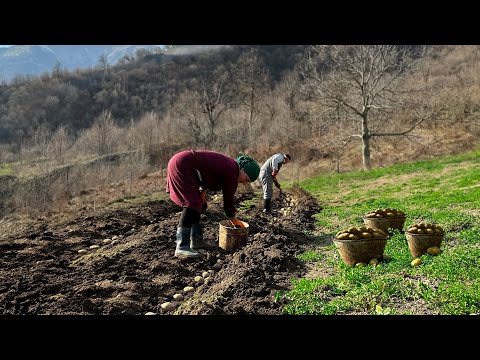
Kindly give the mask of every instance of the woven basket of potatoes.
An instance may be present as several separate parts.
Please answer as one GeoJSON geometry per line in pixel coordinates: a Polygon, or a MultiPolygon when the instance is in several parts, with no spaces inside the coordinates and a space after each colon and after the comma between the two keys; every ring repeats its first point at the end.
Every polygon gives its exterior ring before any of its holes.
{"type": "Polygon", "coordinates": [[[382,230],[364,226],[358,228],[352,227],[347,230],[341,231],[337,233],[333,241],[337,248],[342,259],[347,266],[354,266],[359,263],[365,264],[382,258],[387,241],[388,235],[382,230]]]}
{"type": "Polygon", "coordinates": [[[383,209],[378,209],[368,212],[363,218],[365,225],[374,228],[383,230],[384,232],[388,232],[388,229],[391,228],[395,229],[402,230],[406,219],[406,215],[403,211],[391,208],[385,208],[383,209]]]}
{"type": "Polygon", "coordinates": [[[405,233],[408,245],[411,255],[415,258],[427,253],[438,254],[440,247],[444,237],[444,231],[442,227],[438,225],[430,223],[421,222],[419,223],[414,223],[408,227],[405,233]]]}

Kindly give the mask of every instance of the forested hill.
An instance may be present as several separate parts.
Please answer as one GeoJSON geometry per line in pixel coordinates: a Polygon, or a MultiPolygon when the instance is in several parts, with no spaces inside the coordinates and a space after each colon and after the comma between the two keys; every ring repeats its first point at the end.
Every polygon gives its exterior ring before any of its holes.
{"type": "Polygon", "coordinates": [[[323,172],[341,172],[362,168],[366,171],[399,163],[470,151],[480,145],[480,47],[467,45],[404,46],[394,45],[259,45],[172,46],[158,52],[145,51],[124,57],[119,65],[112,66],[106,61],[100,61],[94,69],[70,71],[58,67],[51,73],[29,78],[18,77],[10,84],[0,84],[0,172],[4,209],[23,208],[44,210],[56,204],[56,199],[69,201],[71,194],[82,194],[90,188],[146,176],[154,172],[161,177],[169,158],[180,149],[212,149],[234,157],[241,153],[248,154],[261,161],[280,151],[288,152],[294,160],[282,173],[282,177],[297,180],[323,172]]]}
{"type": "Polygon", "coordinates": [[[19,139],[28,140],[40,127],[52,132],[64,125],[72,135],[77,134],[79,130],[89,128],[102,111],[109,110],[117,125],[121,126],[136,120],[147,112],[163,113],[174,104],[178,96],[191,87],[196,80],[222,66],[229,72],[242,53],[255,49],[266,70],[269,74],[268,85],[272,88],[302,57],[308,45],[273,45],[245,46],[174,46],[162,52],[145,50],[134,55],[123,57],[118,65],[112,66],[106,61],[91,69],[70,71],[59,66],[50,73],[46,72],[39,76],[17,76],[10,85],[4,82],[0,86],[0,144],[11,143],[19,139]]]}

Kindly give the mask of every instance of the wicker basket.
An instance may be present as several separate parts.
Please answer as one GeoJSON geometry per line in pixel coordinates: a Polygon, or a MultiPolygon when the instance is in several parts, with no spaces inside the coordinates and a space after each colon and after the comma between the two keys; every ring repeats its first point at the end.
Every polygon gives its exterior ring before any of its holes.
{"type": "Polygon", "coordinates": [[[364,217],[363,220],[366,226],[368,226],[373,228],[382,230],[386,233],[388,233],[388,229],[391,228],[395,229],[402,230],[406,219],[406,216],[402,217],[386,218],[368,218],[364,217]]]}
{"type": "Polygon", "coordinates": [[[387,241],[387,238],[379,239],[370,239],[348,240],[341,240],[337,238],[334,238],[334,242],[344,263],[349,266],[353,266],[359,262],[368,263],[371,259],[375,258],[379,259],[382,258],[387,241]]]}
{"type": "Polygon", "coordinates": [[[417,234],[413,234],[406,232],[405,234],[410,252],[412,257],[416,258],[426,253],[428,248],[435,246],[439,248],[442,242],[444,235],[439,235],[417,234]]]}

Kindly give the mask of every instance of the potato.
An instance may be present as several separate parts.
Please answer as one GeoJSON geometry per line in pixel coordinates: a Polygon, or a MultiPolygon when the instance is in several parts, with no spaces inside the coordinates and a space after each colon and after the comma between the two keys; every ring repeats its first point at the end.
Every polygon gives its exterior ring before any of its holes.
{"type": "Polygon", "coordinates": [[[439,234],[440,235],[444,234],[444,230],[443,229],[441,226],[438,226],[434,229],[435,233],[435,234],[439,234]]]}
{"type": "Polygon", "coordinates": [[[379,262],[377,258],[374,258],[369,261],[369,265],[374,265],[374,266],[378,264],[378,262],[379,262]]]}
{"type": "Polygon", "coordinates": [[[182,301],[184,299],[183,295],[179,294],[174,294],[173,297],[174,300],[178,301],[182,301]]]}
{"type": "Polygon", "coordinates": [[[361,262],[359,262],[354,265],[357,267],[363,267],[367,265],[368,264],[361,262]]]}
{"type": "Polygon", "coordinates": [[[372,234],[368,232],[363,232],[360,234],[360,238],[363,239],[370,239],[372,238],[372,234]]]}
{"type": "Polygon", "coordinates": [[[412,267],[413,266],[418,266],[422,264],[422,262],[420,258],[417,258],[415,259],[411,262],[412,267]]]}
{"type": "Polygon", "coordinates": [[[375,229],[375,232],[378,233],[384,237],[386,237],[386,234],[383,230],[379,229],[375,229]]]}
{"type": "Polygon", "coordinates": [[[341,240],[348,239],[349,239],[350,234],[348,233],[344,233],[340,234],[338,237],[337,235],[337,239],[341,240]]]}
{"type": "Polygon", "coordinates": [[[170,311],[174,309],[175,309],[175,305],[173,303],[169,302],[166,302],[161,304],[161,308],[165,310],[166,311],[170,311]]]}
{"type": "Polygon", "coordinates": [[[439,254],[440,253],[440,249],[438,247],[434,246],[433,247],[429,247],[427,250],[427,253],[431,255],[435,255],[435,256],[439,254]]]}

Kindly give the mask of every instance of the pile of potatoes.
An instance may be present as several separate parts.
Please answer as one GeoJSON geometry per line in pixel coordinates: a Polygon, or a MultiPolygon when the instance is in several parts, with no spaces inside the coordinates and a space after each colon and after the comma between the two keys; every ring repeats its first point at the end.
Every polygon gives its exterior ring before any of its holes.
{"type": "Polygon", "coordinates": [[[421,222],[420,224],[415,223],[409,226],[407,230],[408,233],[413,234],[435,235],[444,235],[444,231],[442,227],[434,224],[421,222]]]}
{"type": "Polygon", "coordinates": [[[352,227],[347,230],[340,231],[336,234],[336,238],[340,240],[351,240],[374,239],[383,239],[387,238],[386,233],[382,230],[363,226],[358,228],[352,227]]]}
{"type": "Polygon", "coordinates": [[[406,216],[404,212],[396,209],[390,208],[387,208],[383,209],[377,209],[373,211],[368,212],[365,216],[367,218],[397,218],[404,217],[406,216]]]}

